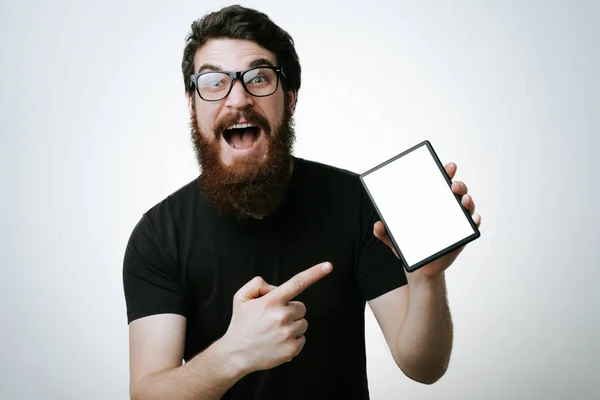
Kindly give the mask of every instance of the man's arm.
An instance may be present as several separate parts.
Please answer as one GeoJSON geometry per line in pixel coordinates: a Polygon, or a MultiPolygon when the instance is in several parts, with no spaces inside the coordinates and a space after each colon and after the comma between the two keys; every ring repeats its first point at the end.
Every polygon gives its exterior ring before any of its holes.
{"type": "Polygon", "coordinates": [[[271,369],[297,356],[304,347],[307,322],[304,318],[306,311],[305,305],[292,299],[330,273],[333,267],[330,263],[322,263],[300,272],[278,287],[269,284],[260,277],[256,277],[240,288],[233,297],[233,309],[231,321],[226,333],[204,351],[182,366],[185,341],[186,319],[182,316],[174,314],[161,314],[135,319],[130,324],[130,364],[131,376],[130,391],[132,400],[168,399],[187,400],[218,399],[244,376],[258,370],[271,369]]]}
{"type": "Polygon", "coordinates": [[[174,314],[159,314],[138,319],[131,322],[129,326],[130,356],[130,395],[132,400],[170,399],[187,400],[218,399],[243,376],[238,361],[218,340],[187,363],[182,365],[186,325],[186,319],[182,316],[174,314]]]}
{"type": "MultiPolygon", "coordinates": [[[[381,327],[396,362],[406,375],[422,383],[434,383],[444,375],[448,367],[453,344],[453,328],[447,298],[445,272],[466,246],[462,246],[457,249],[406,275],[408,284],[372,300],[369,304],[381,327]]],[[[475,204],[464,182],[454,180],[451,186],[453,192],[461,197],[461,204],[468,212],[477,227],[481,225],[481,216],[475,213],[475,204]]],[[[398,254],[393,246],[382,222],[378,221],[374,226],[374,235],[389,247],[398,259],[398,254]]],[[[445,166],[449,179],[453,179],[457,170],[456,164],[450,163],[445,166]]]]}
{"type": "Polygon", "coordinates": [[[433,384],[444,375],[448,367],[452,348],[453,332],[451,317],[448,305],[444,273],[434,280],[417,280],[407,273],[408,284],[389,292],[370,301],[369,305],[381,328],[396,363],[407,376],[416,381],[426,384],[433,384]]]}

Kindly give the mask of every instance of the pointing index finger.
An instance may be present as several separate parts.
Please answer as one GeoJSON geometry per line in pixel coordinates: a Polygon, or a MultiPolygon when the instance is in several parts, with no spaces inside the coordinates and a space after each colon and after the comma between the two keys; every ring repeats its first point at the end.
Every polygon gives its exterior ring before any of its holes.
{"type": "Polygon", "coordinates": [[[314,266],[297,274],[287,281],[269,293],[267,296],[274,297],[284,303],[288,303],[295,297],[325,276],[332,270],[332,265],[328,261],[314,266]]]}

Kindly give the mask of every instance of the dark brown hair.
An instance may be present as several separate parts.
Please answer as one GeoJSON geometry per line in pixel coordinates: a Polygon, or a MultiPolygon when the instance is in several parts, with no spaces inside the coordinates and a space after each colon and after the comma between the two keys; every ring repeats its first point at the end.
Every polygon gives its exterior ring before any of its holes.
{"type": "Polygon", "coordinates": [[[238,5],[233,5],[208,14],[193,22],[191,26],[191,31],[186,38],[186,44],[183,55],[182,70],[186,92],[193,97],[194,91],[190,84],[190,76],[195,73],[194,68],[194,57],[199,48],[203,46],[209,39],[223,38],[249,40],[274,53],[277,59],[278,66],[282,66],[287,79],[282,77],[282,86],[285,91],[298,91],[301,83],[301,68],[292,37],[277,25],[265,14],[256,10],[238,5]]]}

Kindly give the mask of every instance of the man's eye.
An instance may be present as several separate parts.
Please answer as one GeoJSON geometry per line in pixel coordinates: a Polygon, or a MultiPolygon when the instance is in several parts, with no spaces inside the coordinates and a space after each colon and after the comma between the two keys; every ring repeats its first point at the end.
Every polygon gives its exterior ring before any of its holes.
{"type": "Polygon", "coordinates": [[[218,88],[226,85],[225,80],[226,82],[227,77],[222,74],[213,73],[209,73],[201,76],[198,82],[199,86],[205,88],[218,88]]]}
{"type": "Polygon", "coordinates": [[[252,84],[258,84],[269,83],[270,81],[269,77],[264,75],[258,75],[254,77],[247,81],[247,83],[252,84]]]}

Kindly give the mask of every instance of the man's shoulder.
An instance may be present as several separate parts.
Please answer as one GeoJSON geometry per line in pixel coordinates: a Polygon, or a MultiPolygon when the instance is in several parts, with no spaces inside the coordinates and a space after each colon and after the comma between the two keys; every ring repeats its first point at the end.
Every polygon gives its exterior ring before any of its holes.
{"type": "Polygon", "coordinates": [[[306,174],[312,177],[319,178],[319,177],[324,179],[342,183],[359,182],[359,173],[350,170],[342,167],[333,165],[331,164],[305,158],[296,157],[296,159],[300,164],[306,174]]]}
{"type": "Polygon", "coordinates": [[[178,188],[156,203],[144,212],[145,217],[152,220],[168,218],[169,219],[177,219],[177,217],[190,212],[196,208],[200,198],[199,181],[199,177],[197,177],[192,180],[182,185],[178,188]]]}

